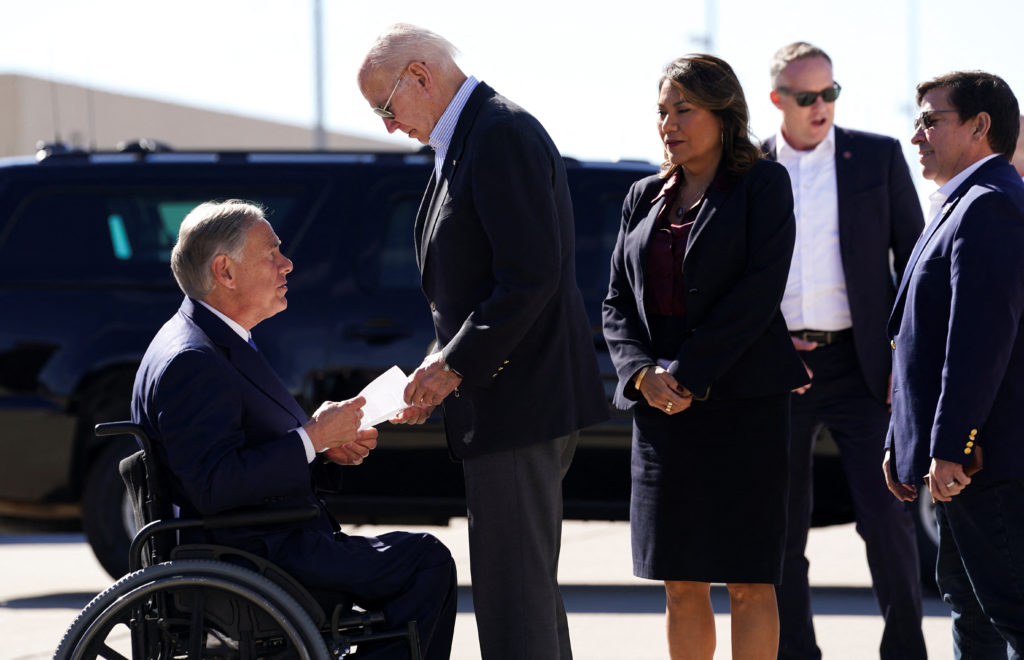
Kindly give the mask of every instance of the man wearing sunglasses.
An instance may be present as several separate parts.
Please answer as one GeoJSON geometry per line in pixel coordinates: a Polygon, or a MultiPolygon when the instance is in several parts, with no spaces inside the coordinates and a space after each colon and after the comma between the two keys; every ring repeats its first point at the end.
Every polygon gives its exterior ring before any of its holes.
{"type": "Polygon", "coordinates": [[[831,60],[823,50],[802,41],[777,50],[771,63],[772,103],[782,111],[782,128],[762,145],[767,155],[785,165],[792,181],[797,229],[796,243],[782,309],[796,346],[812,376],[811,385],[792,399],[789,514],[782,584],[777,587],[780,616],[780,659],[818,660],[821,656],[814,635],[805,551],[812,509],[812,451],[819,430],[827,428],[836,442],[853,501],[858,531],[864,540],[875,593],[885,621],[879,657],[886,659],[913,660],[927,657],[921,625],[921,591],[915,529],[908,511],[891,497],[876,471],[889,421],[890,356],[885,331],[898,280],[924,223],[920,203],[899,143],[891,138],[833,126],[835,106],[842,87],[834,81],[831,60]],[[893,546],[903,549],[899,554],[888,552],[893,546]]]}
{"type": "MultiPolygon", "coordinates": [[[[904,502],[927,496],[933,497],[939,536],[936,576],[943,600],[951,605],[955,658],[1021,658],[1024,653],[1024,443],[1020,432],[1024,425],[1024,184],[1010,163],[1019,129],[1019,102],[1003,79],[980,71],[950,73],[917,86],[920,113],[911,142],[918,147],[923,176],[940,186],[930,197],[930,222],[908,261],[888,327],[893,353],[893,389],[892,416],[883,463],[884,476],[894,496],[904,502]]],[[[893,544],[887,558],[894,559],[903,549],[893,544]]]]}
{"type": "Polygon", "coordinates": [[[394,25],[377,39],[357,74],[360,90],[389,132],[399,130],[435,150],[435,166],[415,223],[416,254],[437,337],[438,352],[428,356],[413,375],[405,393],[407,401],[428,410],[442,404],[448,447],[463,464],[468,514],[473,603],[483,660],[510,659],[566,660],[572,657],[566,616],[557,581],[562,509],[561,481],[570,466],[580,428],[606,420],[609,415],[590,328],[576,281],[573,214],[564,162],[546,131],[531,115],[457,67],[454,47],[440,36],[412,25],[394,25]]]}

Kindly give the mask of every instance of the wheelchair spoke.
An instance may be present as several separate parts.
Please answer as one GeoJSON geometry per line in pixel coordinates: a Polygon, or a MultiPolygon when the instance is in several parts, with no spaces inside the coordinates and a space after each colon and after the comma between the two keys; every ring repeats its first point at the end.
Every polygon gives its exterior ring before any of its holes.
{"type": "Polygon", "coordinates": [[[128,658],[106,644],[104,643],[97,652],[97,655],[105,660],[128,660],[128,658]]]}

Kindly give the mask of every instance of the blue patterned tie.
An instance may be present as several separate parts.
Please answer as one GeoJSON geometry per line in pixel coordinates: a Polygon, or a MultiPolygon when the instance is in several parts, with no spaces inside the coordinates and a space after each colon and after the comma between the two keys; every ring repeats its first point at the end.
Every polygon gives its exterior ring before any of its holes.
{"type": "Polygon", "coordinates": [[[247,340],[247,342],[252,348],[258,352],[259,349],[257,347],[254,341],[250,335],[247,340]]]}

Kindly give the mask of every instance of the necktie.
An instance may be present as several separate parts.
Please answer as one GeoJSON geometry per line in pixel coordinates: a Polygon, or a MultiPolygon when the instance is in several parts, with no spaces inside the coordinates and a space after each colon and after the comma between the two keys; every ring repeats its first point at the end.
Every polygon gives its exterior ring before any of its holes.
{"type": "Polygon", "coordinates": [[[259,349],[257,347],[253,339],[250,334],[247,340],[248,344],[255,350],[258,352],[259,349]]]}

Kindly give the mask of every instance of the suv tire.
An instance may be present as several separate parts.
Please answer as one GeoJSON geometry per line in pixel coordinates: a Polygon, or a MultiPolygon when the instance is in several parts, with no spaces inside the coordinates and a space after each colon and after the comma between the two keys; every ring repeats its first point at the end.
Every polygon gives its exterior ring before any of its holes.
{"type": "Polygon", "coordinates": [[[127,573],[130,542],[136,531],[127,492],[118,472],[119,461],[138,450],[136,442],[129,437],[119,437],[106,443],[89,466],[82,494],[82,524],[89,543],[100,564],[113,577],[117,578],[127,573]]]}

